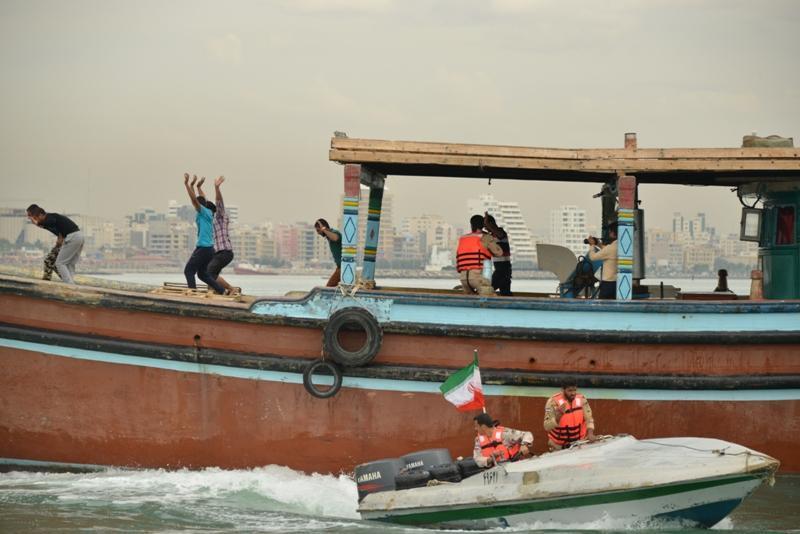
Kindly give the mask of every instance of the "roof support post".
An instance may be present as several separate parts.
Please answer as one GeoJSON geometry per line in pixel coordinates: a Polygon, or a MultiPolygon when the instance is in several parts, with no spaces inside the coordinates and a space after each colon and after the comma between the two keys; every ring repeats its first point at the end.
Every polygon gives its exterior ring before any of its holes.
{"type": "Polygon", "coordinates": [[[636,205],[636,180],[635,176],[621,175],[617,179],[618,201],[619,206],[617,215],[618,231],[617,235],[618,257],[618,270],[616,288],[616,300],[632,300],[633,289],[632,280],[634,245],[634,212],[636,205]]]}
{"type": "Polygon", "coordinates": [[[364,249],[362,279],[365,286],[369,288],[374,288],[375,284],[375,265],[378,248],[382,203],[385,181],[385,176],[362,168],[362,173],[361,182],[369,184],[370,190],[367,218],[364,249]]]}
{"type": "Polygon", "coordinates": [[[343,201],[342,240],[341,275],[340,286],[354,286],[356,282],[356,255],[358,236],[358,218],[360,194],[360,187],[361,165],[355,164],[346,164],[344,168],[344,194],[343,201]]]}

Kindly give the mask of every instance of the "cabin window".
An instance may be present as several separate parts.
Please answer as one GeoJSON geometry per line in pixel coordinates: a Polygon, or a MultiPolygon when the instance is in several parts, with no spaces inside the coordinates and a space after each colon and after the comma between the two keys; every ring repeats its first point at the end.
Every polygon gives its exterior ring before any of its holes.
{"type": "Polygon", "coordinates": [[[794,206],[783,206],[776,209],[776,245],[790,245],[795,243],[795,210],[794,206]]]}

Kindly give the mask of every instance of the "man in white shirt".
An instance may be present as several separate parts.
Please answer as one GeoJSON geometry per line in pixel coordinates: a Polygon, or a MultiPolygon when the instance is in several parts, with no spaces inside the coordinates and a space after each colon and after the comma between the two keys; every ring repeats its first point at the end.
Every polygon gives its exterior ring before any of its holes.
{"type": "Polygon", "coordinates": [[[599,290],[598,298],[603,299],[616,299],[617,265],[618,256],[617,235],[617,223],[615,222],[610,224],[608,228],[611,241],[608,245],[604,245],[596,238],[590,235],[587,239],[588,243],[591,247],[588,256],[591,261],[602,260],[601,279],[599,290]]]}

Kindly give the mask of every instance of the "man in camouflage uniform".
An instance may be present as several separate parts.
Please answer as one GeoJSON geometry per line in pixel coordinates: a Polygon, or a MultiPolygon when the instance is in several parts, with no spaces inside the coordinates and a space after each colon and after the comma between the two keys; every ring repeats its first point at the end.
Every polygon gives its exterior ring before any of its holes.
{"type": "Polygon", "coordinates": [[[48,280],[48,281],[52,279],[52,275],[54,271],[57,273],[55,266],[56,259],[61,249],[61,245],[55,245],[52,249],[44,259],[44,268],[42,280],[48,280]]]}

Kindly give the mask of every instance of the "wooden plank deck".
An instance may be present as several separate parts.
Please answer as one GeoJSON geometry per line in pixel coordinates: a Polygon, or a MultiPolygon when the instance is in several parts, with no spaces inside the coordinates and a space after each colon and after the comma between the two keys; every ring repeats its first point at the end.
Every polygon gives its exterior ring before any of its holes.
{"type": "Polygon", "coordinates": [[[618,173],[634,174],[639,183],[666,183],[700,185],[736,185],[757,181],[780,182],[797,182],[800,178],[800,148],[678,148],[566,149],[382,140],[333,137],[331,141],[330,161],[361,164],[386,175],[404,175],[596,182],[604,182],[618,173]]]}

